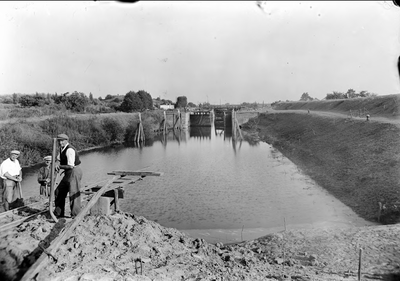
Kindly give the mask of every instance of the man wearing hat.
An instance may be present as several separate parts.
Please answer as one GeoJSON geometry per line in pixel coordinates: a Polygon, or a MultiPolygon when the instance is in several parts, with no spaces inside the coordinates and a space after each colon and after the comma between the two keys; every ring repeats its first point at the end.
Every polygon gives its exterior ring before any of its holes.
{"type": "Polygon", "coordinates": [[[51,183],[50,176],[50,170],[52,158],[52,156],[47,156],[42,159],[45,161],[45,165],[40,168],[38,174],[38,181],[40,185],[40,195],[42,195],[48,197],[50,196],[50,181],[51,183]]]}
{"type": "Polygon", "coordinates": [[[69,144],[69,137],[65,134],[59,134],[57,138],[60,148],[60,152],[57,158],[59,165],[55,168],[56,172],[59,172],[60,168],[64,170],[64,175],[61,181],[57,187],[56,193],[55,204],[55,215],[59,217],[64,217],[65,207],[65,198],[69,192],[70,205],[71,211],[71,217],[75,217],[80,212],[81,206],[81,198],[80,194],[81,186],[81,181],[83,173],[80,167],[81,162],[77,151],[74,147],[69,144]]]}
{"type": "Polygon", "coordinates": [[[3,161],[0,166],[0,176],[3,182],[3,199],[5,211],[9,211],[9,204],[22,197],[18,190],[18,185],[22,180],[22,169],[19,162],[17,158],[19,157],[20,153],[18,150],[12,150],[10,153],[10,157],[3,161]]]}

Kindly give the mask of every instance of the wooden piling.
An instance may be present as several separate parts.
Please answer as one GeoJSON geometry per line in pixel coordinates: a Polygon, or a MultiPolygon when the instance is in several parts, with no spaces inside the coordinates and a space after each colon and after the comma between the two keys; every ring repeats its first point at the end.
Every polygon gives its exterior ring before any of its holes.
{"type": "Polygon", "coordinates": [[[363,251],[361,247],[359,250],[359,257],[358,272],[358,281],[362,280],[361,279],[361,274],[362,258],[362,251],[363,251]]]}
{"type": "Polygon", "coordinates": [[[164,138],[166,134],[167,127],[166,123],[167,123],[166,115],[166,111],[164,111],[164,119],[163,134],[164,138]]]}
{"type": "Polygon", "coordinates": [[[144,130],[143,127],[141,118],[141,114],[139,111],[139,121],[136,132],[135,133],[134,138],[134,142],[139,143],[144,142],[145,140],[144,130]]]}

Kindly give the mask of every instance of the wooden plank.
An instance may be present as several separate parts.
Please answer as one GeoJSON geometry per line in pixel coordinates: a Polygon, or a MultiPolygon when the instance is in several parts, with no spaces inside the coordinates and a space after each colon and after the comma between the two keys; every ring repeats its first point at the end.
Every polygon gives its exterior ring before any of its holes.
{"type": "MultiPolygon", "coordinates": [[[[105,192],[116,187],[111,187],[112,183],[119,177],[115,176],[105,184],[92,198],[80,212],[66,229],[63,229],[46,250],[52,255],[55,255],[56,251],[70,236],[81,221],[84,217],[89,211],[91,207],[95,204],[101,195],[105,192]]],[[[33,264],[20,280],[25,281],[32,280],[39,271],[45,266],[48,259],[48,254],[42,253],[38,260],[33,264]]],[[[143,179],[141,178],[137,178],[136,181],[143,179]]],[[[124,185],[128,184],[130,182],[126,182],[124,185]]]]}
{"type": "Polygon", "coordinates": [[[123,175],[141,176],[161,176],[165,173],[160,172],[142,171],[115,171],[107,173],[109,175],[120,175],[125,176],[123,175]]]}
{"type": "Polygon", "coordinates": [[[45,204],[47,201],[47,200],[45,201],[40,201],[36,202],[26,205],[13,209],[10,210],[5,212],[0,213],[0,217],[3,217],[7,215],[12,214],[18,213],[19,210],[22,210],[35,205],[41,204],[45,204]]]}
{"type": "Polygon", "coordinates": [[[1,226],[0,232],[2,232],[14,227],[15,227],[27,220],[32,218],[40,214],[43,214],[49,211],[45,210],[34,214],[12,222],[1,226]]]}

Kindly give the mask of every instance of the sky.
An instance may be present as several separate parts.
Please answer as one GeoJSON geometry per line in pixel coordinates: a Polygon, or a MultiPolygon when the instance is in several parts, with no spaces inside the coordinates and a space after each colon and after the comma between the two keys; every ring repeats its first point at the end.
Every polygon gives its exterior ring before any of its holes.
{"type": "Polygon", "coordinates": [[[351,88],[358,92],[364,90],[381,95],[400,94],[400,81],[396,62],[400,54],[400,9],[390,1],[258,1],[140,1],[132,4],[109,1],[0,1],[0,95],[44,93],[61,93],[77,91],[103,98],[107,95],[124,95],[130,91],[146,90],[153,98],[168,99],[174,101],[180,96],[186,96],[188,101],[196,104],[206,102],[213,104],[238,104],[244,102],[269,103],[280,100],[299,100],[304,91],[314,98],[322,99],[334,91],[345,92],[351,88]]]}

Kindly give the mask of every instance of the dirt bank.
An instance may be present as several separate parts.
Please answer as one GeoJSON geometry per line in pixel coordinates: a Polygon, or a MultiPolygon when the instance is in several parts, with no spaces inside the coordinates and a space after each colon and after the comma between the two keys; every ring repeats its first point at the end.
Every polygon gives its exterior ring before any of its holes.
{"type": "Polygon", "coordinates": [[[257,131],[260,139],[272,144],[321,186],[347,205],[363,218],[372,221],[378,221],[380,201],[383,207],[380,221],[384,223],[394,223],[399,221],[400,189],[400,129],[396,124],[379,122],[368,122],[363,119],[349,118],[324,115],[313,112],[309,114],[302,114],[270,111],[260,115],[256,122],[250,123],[242,127],[251,131],[257,131]]]}
{"type": "MultiPolygon", "coordinates": [[[[122,213],[107,216],[87,216],[74,233],[59,249],[34,280],[193,280],[356,280],[358,267],[359,249],[363,248],[362,261],[362,276],[382,280],[397,280],[400,268],[399,241],[400,225],[382,226],[342,229],[290,230],[268,235],[254,240],[234,245],[211,245],[200,239],[193,239],[172,228],[166,228],[144,218],[122,213]],[[142,261],[142,268],[138,259],[142,261]]],[[[40,253],[40,245],[46,248],[62,222],[56,225],[42,217],[36,220],[22,224],[13,233],[0,241],[0,262],[1,280],[18,280],[25,267],[29,266],[40,253]]]]}

